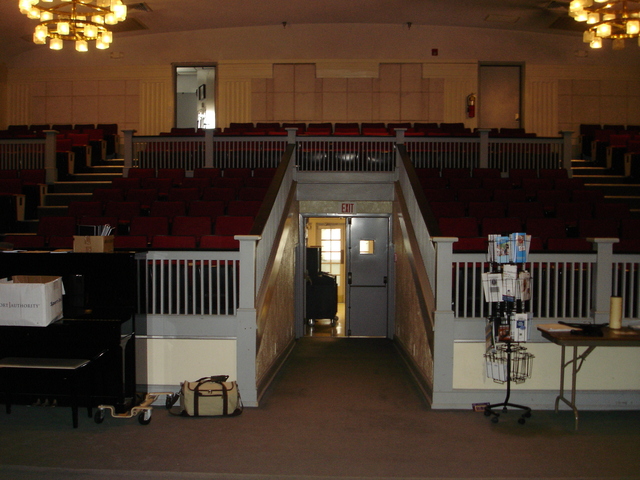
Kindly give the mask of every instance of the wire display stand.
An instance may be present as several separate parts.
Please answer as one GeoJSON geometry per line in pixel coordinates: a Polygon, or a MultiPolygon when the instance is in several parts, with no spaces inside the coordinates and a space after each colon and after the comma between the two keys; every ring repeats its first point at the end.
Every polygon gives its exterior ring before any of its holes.
{"type": "Polygon", "coordinates": [[[529,328],[531,321],[531,314],[527,312],[531,297],[531,276],[523,267],[527,256],[530,237],[523,233],[517,233],[506,236],[500,235],[489,235],[488,261],[490,266],[490,271],[483,274],[483,287],[486,301],[490,303],[492,312],[487,324],[487,349],[484,355],[487,377],[500,384],[506,384],[506,395],[503,402],[485,406],[484,415],[491,418],[492,423],[497,423],[501,413],[507,413],[509,408],[523,410],[517,423],[524,424],[531,415],[531,407],[510,402],[512,383],[522,383],[531,376],[532,362],[533,356],[519,343],[528,341],[529,328]]]}

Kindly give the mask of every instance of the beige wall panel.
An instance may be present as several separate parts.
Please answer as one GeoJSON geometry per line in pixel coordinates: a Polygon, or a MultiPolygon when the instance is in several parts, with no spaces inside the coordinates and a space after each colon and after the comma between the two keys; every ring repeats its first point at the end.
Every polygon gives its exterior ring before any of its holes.
{"type": "Polygon", "coordinates": [[[260,92],[255,92],[255,90],[252,94],[251,107],[251,115],[252,121],[259,122],[267,121],[270,118],[267,113],[267,96],[266,91],[260,92]]]}
{"type": "Polygon", "coordinates": [[[192,339],[136,339],[137,383],[152,385],[178,385],[185,380],[190,381],[216,373],[228,375],[230,380],[236,380],[236,340],[192,339]]]}
{"type": "Polygon", "coordinates": [[[380,119],[387,119],[388,122],[396,122],[400,120],[400,102],[399,93],[395,92],[382,92],[379,94],[380,104],[380,119]]]}
{"type": "Polygon", "coordinates": [[[601,82],[598,80],[574,79],[572,82],[572,94],[584,96],[585,95],[600,95],[600,88],[601,82]]]}
{"type": "Polygon", "coordinates": [[[40,82],[34,82],[30,84],[30,94],[33,96],[39,96],[43,97],[47,95],[47,82],[43,81],[38,81],[40,82]]]}
{"type": "Polygon", "coordinates": [[[572,87],[573,83],[571,80],[563,79],[559,79],[558,82],[558,94],[561,95],[572,95],[572,87]]]}
{"type": "Polygon", "coordinates": [[[295,65],[294,76],[295,74],[294,85],[295,92],[305,93],[314,92],[316,91],[316,84],[315,65],[309,64],[302,65],[295,65]]]}
{"type": "Polygon", "coordinates": [[[600,99],[600,122],[603,124],[618,124],[627,125],[627,109],[628,101],[627,97],[609,96],[602,96],[600,99]]]}
{"type": "Polygon", "coordinates": [[[431,104],[431,94],[427,91],[423,91],[420,95],[421,108],[422,114],[420,121],[431,121],[430,119],[432,116],[431,109],[432,111],[431,104]]]}
{"type": "Polygon", "coordinates": [[[557,123],[558,121],[558,104],[557,85],[555,80],[537,81],[529,82],[528,87],[529,92],[526,97],[525,112],[525,122],[524,126],[527,132],[535,132],[541,136],[557,136],[559,131],[557,123]]]}
{"type": "Polygon", "coordinates": [[[572,98],[572,115],[574,123],[596,124],[600,124],[599,97],[595,96],[580,96],[574,95],[572,98]]]}
{"type": "Polygon", "coordinates": [[[274,92],[278,93],[287,92],[293,92],[295,87],[295,65],[285,64],[275,64],[273,68],[274,92]]]}
{"type": "Polygon", "coordinates": [[[429,78],[429,92],[432,93],[444,93],[445,89],[445,82],[444,78],[429,78]]]}
{"type": "Polygon", "coordinates": [[[251,122],[251,79],[229,80],[219,80],[219,96],[216,125],[222,128],[229,126],[231,122],[251,122]]]}
{"type": "Polygon", "coordinates": [[[46,90],[46,94],[48,97],[63,96],[68,96],[71,94],[73,86],[73,81],[47,81],[46,90]]]}
{"type": "Polygon", "coordinates": [[[572,124],[572,95],[558,95],[558,120],[559,124],[572,124]]]}
{"type": "Polygon", "coordinates": [[[32,97],[31,96],[29,116],[31,124],[48,124],[46,109],[47,100],[45,96],[36,96],[32,97]]]}
{"type": "Polygon", "coordinates": [[[67,97],[59,96],[54,96],[52,97],[47,97],[46,105],[47,119],[48,119],[47,123],[54,124],[73,124],[72,109],[72,97],[68,96],[67,97]]]}
{"type": "Polygon", "coordinates": [[[628,125],[640,125],[640,97],[635,96],[629,98],[628,109],[628,125]]]}
{"type": "Polygon", "coordinates": [[[130,95],[125,97],[126,106],[125,109],[125,123],[129,124],[133,123],[138,124],[140,121],[140,97],[135,95],[130,95]]]}
{"type": "Polygon", "coordinates": [[[295,103],[294,118],[299,119],[308,119],[308,121],[319,121],[322,117],[321,113],[322,107],[317,105],[317,98],[314,92],[308,93],[295,93],[294,100],[295,103]]]}
{"type": "MultiPolygon", "coordinates": [[[[100,118],[110,118],[114,120],[107,123],[118,123],[119,125],[125,122],[125,112],[126,98],[123,94],[118,96],[100,96],[98,106],[98,114],[100,118]]],[[[150,134],[157,134],[162,130],[156,130],[154,131],[144,131],[146,133],[136,132],[141,135],[150,134]]]]}
{"type": "Polygon", "coordinates": [[[473,128],[477,122],[476,119],[466,119],[466,99],[469,94],[473,92],[477,92],[477,78],[445,78],[444,116],[444,122],[449,123],[465,122],[468,127],[473,128]]]}
{"type": "Polygon", "coordinates": [[[125,94],[129,96],[134,96],[132,95],[138,96],[140,93],[140,81],[137,79],[131,79],[133,80],[128,80],[126,81],[125,90],[125,94]]]}
{"type": "Polygon", "coordinates": [[[421,92],[405,92],[400,95],[401,103],[401,119],[408,121],[420,121],[428,116],[424,115],[423,106],[423,97],[421,92]]]}
{"type": "Polygon", "coordinates": [[[373,79],[369,78],[348,78],[347,81],[347,91],[350,93],[354,92],[359,93],[371,93],[373,90],[373,79]]]}
{"type": "Polygon", "coordinates": [[[30,104],[30,97],[31,95],[29,85],[23,84],[9,84],[7,90],[7,107],[8,112],[7,117],[7,124],[22,125],[29,124],[35,122],[30,122],[30,114],[29,110],[30,104]]]}
{"type": "Polygon", "coordinates": [[[324,60],[316,62],[316,74],[317,78],[377,78],[379,71],[379,65],[378,61],[372,60],[324,60]]]}
{"type": "Polygon", "coordinates": [[[629,95],[628,87],[630,82],[624,81],[608,81],[604,80],[599,82],[600,84],[600,95],[605,96],[625,96],[629,95]]]}
{"type": "Polygon", "coordinates": [[[380,64],[379,83],[379,92],[399,92],[401,87],[401,64],[380,64]]]}
{"type": "Polygon", "coordinates": [[[347,120],[351,122],[357,122],[370,121],[372,117],[372,93],[365,93],[349,92],[347,98],[347,120]]]}
{"type": "Polygon", "coordinates": [[[261,93],[266,94],[267,92],[267,80],[269,79],[259,78],[254,78],[256,79],[251,79],[251,88],[253,93],[261,93]]]}
{"type": "Polygon", "coordinates": [[[81,80],[73,82],[73,89],[72,94],[75,96],[94,96],[98,91],[98,86],[99,82],[95,80],[81,80]]]}
{"type": "Polygon", "coordinates": [[[428,118],[429,122],[443,122],[445,117],[444,114],[444,92],[430,92],[429,97],[429,116],[428,118]]]}
{"type": "Polygon", "coordinates": [[[98,93],[101,95],[122,95],[126,93],[126,80],[101,80],[99,83],[99,89],[98,93]]]}
{"type": "Polygon", "coordinates": [[[279,119],[295,119],[294,100],[294,92],[280,93],[276,92],[273,96],[274,100],[274,118],[279,119]]]}
{"type": "Polygon", "coordinates": [[[347,93],[343,91],[338,93],[324,93],[323,98],[323,113],[324,120],[332,122],[341,121],[345,121],[347,117],[347,93]]]}
{"type": "Polygon", "coordinates": [[[72,116],[74,124],[95,124],[95,119],[98,118],[98,98],[94,96],[74,96],[72,102],[72,116]]]}
{"type": "Polygon", "coordinates": [[[323,92],[347,92],[347,86],[348,78],[322,78],[322,84],[323,92]]]}
{"type": "Polygon", "coordinates": [[[415,63],[417,64],[401,64],[401,92],[418,92],[422,90],[422,64],[415,63]]]}
{"type": "MultiPolygon", "coordinates": [[[[172,90],[170,84],[166,82],[143,81],[141,84],[140,105],[140,112],[139,135],[156,135],[163,131],[169,131],[173,124],[172,111],[172,90]]],[[[124,122],[124,117],[119,121],[124,122]]],[[[124,102],[124,97],[117,97],[122,99],[124,102]]]]}

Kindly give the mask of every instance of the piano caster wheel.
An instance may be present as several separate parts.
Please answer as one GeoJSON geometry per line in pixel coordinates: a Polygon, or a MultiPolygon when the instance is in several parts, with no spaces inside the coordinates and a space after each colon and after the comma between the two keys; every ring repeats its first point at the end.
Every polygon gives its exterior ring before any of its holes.
{"type": "Polygon", "coordinates": [[[102,424],[105,418],[105,414],[104,409],[97,409],[94,415],[94,420],[96,424],[102,424]]]}
{"type": "Polygon", "coordinates": [[[138,415],[138,422],[142,425],[148,425],[151,421],[151,415],[152,411],[150,409],[146,410],[145,410],[138,415]]]}

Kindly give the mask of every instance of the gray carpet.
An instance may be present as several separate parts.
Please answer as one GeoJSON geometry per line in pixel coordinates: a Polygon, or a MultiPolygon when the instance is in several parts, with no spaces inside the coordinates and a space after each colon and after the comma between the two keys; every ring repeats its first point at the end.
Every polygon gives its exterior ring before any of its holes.
{"type": "Polygon", "coordinates": [[[13,480],[52,479],[131,479],[135,478],[236,480],[413,479],[640,479],[640,412],[581,412],[581,430],[574,432],[571,412],[535,411],[525,425],[517,424],[518,413],[503,415],[499,424],[492,424],[484,415],[470,411],[431,411],[424,405],[391,342],[375,339],[304,338],[299,342],[259,408],[247,410],[237,418],[187,418],[171,416],[162,408],[155,408],[150,426],[140,426],[137,421],[108,418],[98,426],[82,411],[78,430],[71,429],[69,409],[17,406],[10,416],[0,412],[0,478],[13,480]]]}

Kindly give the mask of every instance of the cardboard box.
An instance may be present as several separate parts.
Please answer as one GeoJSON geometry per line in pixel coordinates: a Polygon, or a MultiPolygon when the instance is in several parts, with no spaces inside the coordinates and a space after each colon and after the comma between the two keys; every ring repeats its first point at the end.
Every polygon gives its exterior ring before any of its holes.
{"type": "Polygon", "coordinates": [[[22,276],[14,275],[11,280],[5,278],[0,280],[0,325],[25,326],[38,326],[43,327],[63,317],[63,287],[61,277],[51,276],[22,276]]]}
{"type": "Polygon", "coordinates": [[[83,253],[109,253],[114,251],[114,236],[74,236],[73,251],[83,253]]]}

